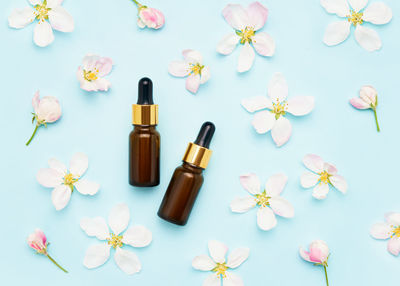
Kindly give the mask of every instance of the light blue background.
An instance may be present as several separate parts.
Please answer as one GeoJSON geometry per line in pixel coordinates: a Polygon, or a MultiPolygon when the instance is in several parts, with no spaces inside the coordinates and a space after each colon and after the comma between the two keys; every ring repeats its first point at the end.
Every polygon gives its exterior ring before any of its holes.
{"type": "MultiPolygon", "coordinates": [[[[121,285],[201,285],[208,274],[191,269],[191,261],[194,256],[207,252],[207,240],[219,239],[231,247],[248,246],[252,250],[248,261],[234,271],[242,277],[246,285],[325,285],[323,269],[300,260],[297,248],[319,238],[328,242],[332,252],[328,268],[331,285],[373,285],[392,284],[398,281],[399,259],[386,252],[386,242],[373,240],[367,232],[373,223],[382,220],[386,211],[400,211],[400,194],[397,181],[400,139],[397,114],[400,101],[398,85],[400,40],[398,36],[400,7],[399,0],[384,0],[393,10],[394,18],[387,26],[375,27],[382,38],[383,50],[369,54],[356,44],[353,35],[341,45],[329,49],[322,42],[323,33],[329,23],[338,19],[324,11],[317,0],[298,1],[262,0],[271,12],[264,30],[276,40],[276,55],[271,58],[256,57],[254,67],[246,74],[237,74],[236,69],[239,47],[231,56],[219,56],[214,49],[224,34],[233,32],[220,14],[228,1],[171,1],[150,0],[145,3],[164,11],[167,25],[160,31],[140,30],[136,25],[136,8],[129,0],[111,1],[101,0],[65,1],[64,6],[75,18],[76,30],[66,35],[55,31],[55,42],[47,48],[36,47],[32,41],[33,24],[19,31],[7,28],[7,18],[12,9],[27,6],[26,0],[0,1],[1,28],[1,144],[1,232],[0,285],[103,285],[114,283],[121,285]],[[88,270],[81,264],[88,245],[99,242],[85,235],[78,225],[82,217],[107,216],[112,206],[123,201],[130,205],[132,224],[144,224],[153,232],[154,240],[148,248],[134,249],[144,266],[141,273],[130,277],[118,269],[113,259],[97,270],[88,270]],[[128,135],[131,130],[131,104],[136,101],[137,81],[144,76],[152,77],[154,83],[155,99],[161,108],[159,129],[162,137],[162,174],[160,187],[141,189],[129,186],[127,177],[128,135]],[[194,140],[200,126],[206,119],[215,122],[217,129],[212,146],[214,153],[205,175],[205,181],[187,227],[178,227],[162,221],[155,215],[174,168],[178,166],[188,142],[194,140]],[[292,139],[281,148],[276,148],[269,134],[259,136],[250,125],[252,117],[239,104],[242,98],[267,92],[267,84],[275,72],[283,72],[288,81],[290,95],[313,95],[316,100],[315,110],[308,116],[300,118],[289,117],[293,125],[292,139]],[[283,196],[295,206],[296,214],[292,220],[279,218],[275,230],[264,232],[256,228],[256,211],[241,215],[230,213],[229,204],[234,197],[247,195],[239,184],[238,175],[251,171],[257,173],[264,182],[273,173],[284,172],[290,177],[283,196]],[[47,160],[53,156],[67,163],[77,150],[89,155],[89,169],[84,178],[101,183],[101,191],[93,197],[85,197],[74,191],[70,204],[60,212],[55,211],[50,199],[51,190],[40,186],[35,179],[36,171],[47,166],[47,160]],[[333,190],[323,202],[312,199],[311,190],[303,190],[298,181],[305,168],[300,161],[306,153],[316,153],[335,165],[350,184],[347,196],[333,190]],[[187,48],[198,49],[211,69],[212,77],[194,96],[184,89],[184,80],[168,76],[167,66],[172,59],[181,59],[181,51],[187,48]],[[114,58],[115,66],[109,78],[113,86],[108,93],[87,93],[80,89],[75,73],[85,54],[90,52],[114,58]],[[24,145],[33,130],[31,98],[39,88],[42,95],[54,95],[61,100],[64,115],[60,121],[40,130],[30,146],[24,145]],[[376,133],[372,112],[355,110],[347,102],[365,84],[372,84],[379,92],[380,105],[378,109],[382,132],[376,133]],[[50,253],[71,272],[66,275],[26,246],[26,236],[38,227],[43,229],[51,242],[50,253]]],[[[246,6],[252,1],[239,1],[246,6]]]]}

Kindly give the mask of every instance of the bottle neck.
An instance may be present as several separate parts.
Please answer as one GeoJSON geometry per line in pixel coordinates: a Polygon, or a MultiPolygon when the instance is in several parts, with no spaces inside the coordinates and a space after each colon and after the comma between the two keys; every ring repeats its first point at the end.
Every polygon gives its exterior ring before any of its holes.
{"type": "Polygon", "coordinates": [[[155,131],[156,129],[156,125],[132,125],[134,126],[134,130],[139,130],[144,131],[146,130],[151,131],[155,131]]]}
{"type": "Polygon", "coordinates": [[[202,174],[201,173],[205,170],[192,164],[188,163],[184,161],[183,162],[182,167],[194,173],[202,174]]]}

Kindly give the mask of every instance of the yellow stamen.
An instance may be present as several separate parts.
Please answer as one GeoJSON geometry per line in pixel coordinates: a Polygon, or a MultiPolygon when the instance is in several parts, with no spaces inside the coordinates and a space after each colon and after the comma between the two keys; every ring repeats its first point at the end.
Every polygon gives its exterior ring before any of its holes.
{"type": "Polygon", "coordinates": [[[273,103],[273,109],[270,111],[275,114],[275,118],[277,121],[281,115],[285,115],[286,111],[286,109],[287,103],[285,101],[281,102],[277,101],[277,103],[273,103]]]}
{"type": "Polygon", "coordinates": [[[250,44],[252,41],[252,39],[255,34],[254,28],[252,27],[245,27],[245,29],[236,31],[236,33],[240,38],[241,36],[240,42],[241,44],[245,44],[246,42],[250,44]]]}
{"type": "Polygon", "coordinates": [[[44,20],[48,20],[48,13],[51,9],[52,8],[47,8],[47,0],[46,0],[40,5],[38,4],[34,6],[34,7],[36,11],[34,12],[36,16],[36,19],[40,21],[38,22],[43,22],[44,20]]]}
{"type": "Polygon", "coordinates": [[[400,238],[400,226],[395,226],[397,227],[392,226],[393,230],[392,228],[392,237],[395,237],[400,238]]]}
{"type": "Polygon", "coordinates": [[[323,183],[327,184],[330,183],[329,177],[331,176],[326,172],[328,171],[324,171],[320,173],[319,172],[320,177],[320,181],[323,183]]]}
{"type": "Polygon", "coordinates": [[[357,26],[357,24],[363,24],[363,18],[362,20],[363,14],[362,12],[357,12],[353,10],[350,10],[351,16],[350,14],[346,16],[348,20],[348,22],[350,22],[355,26],[357,26]]]}
{"type": "Polygon", "coordinates": [[[84,76],[85,79],[90,82],[98,79],[98,78],[97,74],[98,76],[99,71],[100,70],[96,69],[93,71],[89,71],[83,70],[84,76]]]}
{"type": "Polygon", "coordinates": [[[106,239],[109,246],[110,245],[115,249],[117,247],[122,247],[123,245],[123,241],[122,243],[123,236],[121,235],[116,235],[112,233],[110,233],[110,237],[106,239]]]}
{"type": "Polygon", "coordinates": [[[191,74],[200,75],[201,75],[201,72],[204,67],[204,65],[200,65],[199,63],[193,64],[191,62],[190,66],[191,74]]]}
{"type": "Polygon", "coordinates": [[[216,266],[210,271],[216,272],[217,275],[221,275],[224,278],[226,278],[226,270],[230,267],[226,266],[226,263],[216,263],[216,266]]]}
{"type": "Polygon", "coordinates": [[[257,205],[262,206],[260,207],[265,207],[270,205],[269,202],[270,197],[267,195],[265,190],[260,194],[256,194],[255,196],[257,205]]]}
{"type": "Polygon", "coordinates": [[[80,178],[76,178],[70,173],[69,173],[65,175],[63,179],[64,181],[64,185],[66,185],[70,187],[72,191],[73,189],[73,184],[77,182],[79,179],[80,178]]]}

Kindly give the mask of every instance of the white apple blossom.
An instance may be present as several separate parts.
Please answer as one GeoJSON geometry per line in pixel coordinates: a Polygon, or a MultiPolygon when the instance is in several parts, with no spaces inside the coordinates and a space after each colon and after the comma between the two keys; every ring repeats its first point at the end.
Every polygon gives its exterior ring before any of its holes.
{"type": "Polygon", "coordinates": [[[105,78],[111,71],[113,66],[113,62],[111,58],[106,57],[102,57],[94,54],[87,54],[83,59],[81,67],[79,65],[76,75],[82,89],[90,92],[95,91],[108,91],[111,85],[110,81],[105,78]]]}
{"type": "Polygon", "coordinates": [[[372,226],[370,230],[370,234],[373,238],[378,239],[385,239],[383,240],[389,239],[387,247],[388,251],[395,256],[398,256],[400,253],[400,213],[390,212],[385,215],[385,222],[377,223],[372,226]]]}

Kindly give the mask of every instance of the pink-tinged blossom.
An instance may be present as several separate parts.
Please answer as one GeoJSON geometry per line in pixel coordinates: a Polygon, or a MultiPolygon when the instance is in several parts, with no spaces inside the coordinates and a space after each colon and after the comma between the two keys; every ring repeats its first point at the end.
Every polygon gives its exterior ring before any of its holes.
{"type": "Polygon", "coordinates": [[[107,76],[111,71],[113,66],[113,62],[111,58],[105,57],[101,57],[97,55],[87,54],[84,58],[82,64],[77,71],[77,77],[80,83],[80,87],[84,90],[91,92],[92,91],[106,91],[110,88],[111,84],[108,80],[103,77],[107,76]]]}
{"type": "Polygon", "coordinates": [[[328,259],[330,255],[330,251],[328,246],[325,241],[319,240],[315,240],[309,245],[309,249],[308,251],[300,247],[299,252],[300,256],[306,261],[314,263],[314,265],[322,265],[324,268],[325,275],[326,281],[327,286],[329,286],[327,271],[328,263],[328,259]]]}
{"type": "Polygon", "coordinates": [[[237,45],[243,45],[239,55],[237,70],[239,72],[246,72],[252,67],[255,56],[254,48],[259,55],[269,57],[273,56],[275,52],[275,42],[269,34],[259,31],[266,23],[268,16],[268,9],[258,2],[253,2],[245,9],[239,4],[228,4],[222,11],[223,16],[228,24],[234,29],[234,33],[227,34],[217,45],[217,52],[224,55],[228,55],[232,53],[237,45]]]}
{"type": "Polygon", "coordinates": [[[380,239],[384,240],[389,239],[387,246],[387,250],[393,255],[398,256],[400,252],[400,213],[392,212],[385,214],[385,221],[383,222],[377,223],[372,226],[370,230],[370,235],[376,239],[380,239]]]}
{"type": "Polygon", "coordinates": [[[350,103],[354,108],[362,110],[369,109],[373,111],[377,128],[377,131],[380,132],[380,129],[377,116],[377,111],[376,111],[378,104],[378,98],[376,89],[372,86],[366,85],[361,88],[359,93],[359,97],[355,97],[351,99],[350,98],[350,103]]]}
{"type": "Polygon", "coordinates": [[[153,29],[160,29],[165,23],[165,18],[163,14],[160,10],[153,8],[148,7],[139,3],[138,1],[134,0],[132,1],[137,5],[138,11],[138,15],[137,24],[140,28],[144,28],[147,27],[153,29]]]}
{"type": "Polygon", "coordinates": [[[241,104],[247,111],[252,113],[258,111],[253,118],[252,124],[258,134],[263,134],[270,131],[275,144],[279,147],[285,144],[290,139],[292,131],[292,126],[289,120],[284,116],[289,113],[295,116],[303,116],[308,114],[314,109],[314,97],[310,96],[298,96],[293,98],[287,99],[288,93],[288,86],[284,76],[280,73],[276,73],[268,86],[268,96],[255,96],[248,98],[242,100],[241,104]]]}

